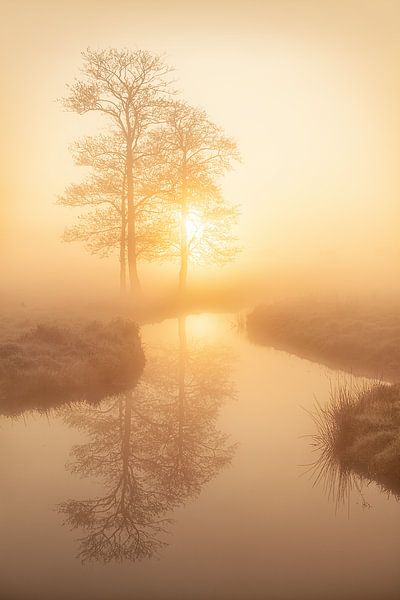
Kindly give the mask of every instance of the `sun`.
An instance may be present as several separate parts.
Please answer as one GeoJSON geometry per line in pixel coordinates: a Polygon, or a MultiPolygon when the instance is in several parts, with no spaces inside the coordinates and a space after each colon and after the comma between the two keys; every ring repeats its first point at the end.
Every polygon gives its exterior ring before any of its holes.
{"type": "Polygon", "coordinates": [[[197,238],[201,237],[204,230],[204,223],[199,215],[195,210],[190,210],[186,218],[186,232],[189,239],[197,238]]]}

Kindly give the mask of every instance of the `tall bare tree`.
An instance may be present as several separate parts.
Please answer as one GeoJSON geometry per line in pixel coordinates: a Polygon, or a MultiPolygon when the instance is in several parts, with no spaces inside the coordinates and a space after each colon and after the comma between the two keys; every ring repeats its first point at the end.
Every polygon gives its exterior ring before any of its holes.
{"type": "Polygon", "coordinates": [[[137,210],[135,197],[134,174],[134,164],[142,159],[142,148],[140,143],[154,125],[159,122],[163,99],[170,91],[169,74],[171,70],[160,57],[143,50],[119,50],[115,49],[93,50],[89,49],[82,53],[84,63],[83,70],[84,74],[83,79],[75,81],[69,90],[69,96],[63,101],[67,109],[82,114],[92,111],[102,113],[110,119],[116,129],[123,137],[125,144],[126,193],[127,207],[127,245],[130,285],[133,292],[139,295],[140,287],[137,266],[137,256],[136,247],[137,241],[136,230],[137,210]]]}

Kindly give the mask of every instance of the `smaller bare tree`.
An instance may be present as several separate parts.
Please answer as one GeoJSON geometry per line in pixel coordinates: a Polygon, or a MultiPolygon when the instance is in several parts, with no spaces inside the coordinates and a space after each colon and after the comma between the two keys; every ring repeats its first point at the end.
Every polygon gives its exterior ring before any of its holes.
{"type": "Polygon", "coordinates": [[[200,260],[207,264],[214,262],[223,263],[232,259],[238,249],[235,238],[232,234],[232,227],[237,218],[238,212],[237,207],[224,200],[218,183],[220,179],[239,157],[236,143],[224,134],[223,130],[212,122],[204,111],[179,101],[173,101],[164,105],[164,125],[152,134],[152,142],[158,149],[155,153],[162,157],[163,175],[163,196],[166,201],[173,205],[179,222],[178,247],[180,261],[179,292],[182,297],[186,288],[189,260],[200,260]]]}

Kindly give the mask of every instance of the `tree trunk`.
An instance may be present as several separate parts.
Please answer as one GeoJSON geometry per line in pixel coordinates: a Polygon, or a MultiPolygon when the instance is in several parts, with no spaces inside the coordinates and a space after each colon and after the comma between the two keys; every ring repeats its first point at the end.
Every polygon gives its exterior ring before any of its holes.
{"type": "Polygon", "coordinates": [[[126,166],[127,196],[127,213],[128,235],[128,246],[127,250],[128,256],[128,264],[130,285],[130,289],[134,296],[140,296],[140,284],[138,276],[137,265],[136,232],[134,195],[133,174],[133,156],[132,147],[129,139],[127,145],[126,166]]]}
{"type": "Polygon", "coordinates": [[[181,300],[183,300],[185,296],[187,279],[188,263],[188,254],[187,231],[187,212],[186,207],[182,207],[181,213],[180,252],[180,261],[179,284],[179,295],[181,300]]]}
{"type": "Polygon", "coordinates": [[[180,238],[180,261],[179,284],[179,296],[181,301],[183,301],[186,292],[186,288],[188,267],[188,251],[187,228],[187,214],[188,216],[187,198],[186,173],[185,156],[184,160],[182,188],[181,209],[180,238]]]}
{"type": "Polygon", "coordinates": [[[121,222],[120,245],[120,292],[123,297],[126,293],[126,210],[125,187],[125,179],[124,177],[123,190],[121,200],[121,222]]]}

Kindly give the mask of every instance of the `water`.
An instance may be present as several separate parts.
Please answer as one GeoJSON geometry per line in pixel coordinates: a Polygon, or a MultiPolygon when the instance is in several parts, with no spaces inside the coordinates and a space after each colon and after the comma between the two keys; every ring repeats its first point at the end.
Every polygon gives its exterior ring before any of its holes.
{"type": "Polygon", "coordinates": [[[95,409],[84,405],[56,410],[49,415],[26,414],[20,419],[1,418],[1,568],[0,599],[147,599],[370,598],[397,598],[400,588],[397,553],[400,536],[400,505],[372,484],[362,491],[371,508],[366,508],[357,492],[351,498],[348,507],[336,509],[321,487],[314,487],[303,466],[315,460],[309,438],[302,437],[315,429],[305,409],[312,409],[316,397],[321,404],[328,400],[330,380],[337,376],[323,367],[273,349],[254,346],[235,330],[232,316],[201,315],[187,317],[186,322],[170,320],[141,329],[147,360],[145,371],[131,398],[108,400],[95,409]],[[107,525],[106,535],[121,528],[112,544],[100,532],[107,525]]]}

